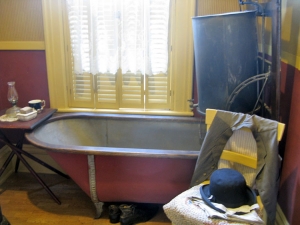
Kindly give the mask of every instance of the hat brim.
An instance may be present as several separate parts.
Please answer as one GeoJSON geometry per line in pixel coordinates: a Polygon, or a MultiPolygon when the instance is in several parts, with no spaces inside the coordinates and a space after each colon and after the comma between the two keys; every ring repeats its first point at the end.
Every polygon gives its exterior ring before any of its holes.
{"type": "MultiPolygon", "coordinates": [[[[203,200],[206,204],[217,211],[221,213],[225,213],[226,212],[219,208],[218,208],[213,204],[209,198],[211,196],[209,186],[209,184],[205,185],[200,186],[200,193],[203,200]]],[[[256,203],[257,203],[256,196],[256,195],[252,189],[247,186],[247,202],[243,205],[248,205],[250,206],[256,203]]],[[[231,208],[233,207],[229,207],[227,208],[231,208]]],[[[217,201],[216,203],[218,203],[217,201]]],[[[221,204],[220,202],[219,204],[221,204]]]]}

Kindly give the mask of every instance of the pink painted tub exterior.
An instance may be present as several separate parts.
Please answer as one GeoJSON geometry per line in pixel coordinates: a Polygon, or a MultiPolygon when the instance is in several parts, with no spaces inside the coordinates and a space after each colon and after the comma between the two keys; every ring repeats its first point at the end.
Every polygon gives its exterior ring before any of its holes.
{"type": "Polygon", "coordinates": [[[88,154],[94,156],[96,191],[98,200],[102,202],[129,202],[158,203],[165,204],[180,193],[189,188],[190,182],[194,169],[201,143],[200,139],[202,122],[196,118],[160,116],[138,116],[85,113],[67,113],[63,114],[57,113],[44,124],[26,135],[27,140],[34,145],[45,150],[80,187],[87,194],[91,197],[89,174],[88,154]]]}

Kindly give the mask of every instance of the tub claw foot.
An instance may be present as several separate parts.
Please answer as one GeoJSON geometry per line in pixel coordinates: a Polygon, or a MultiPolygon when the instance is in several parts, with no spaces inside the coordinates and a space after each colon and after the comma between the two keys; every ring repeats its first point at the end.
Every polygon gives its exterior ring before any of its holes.
{"type": "Polygon", "coordinates": [[[98,203],[94,203],[94,204],[96,208],[96,214],[95,219],[99,219],[100,218],[103,211],[103,207],[104,203],[102,202],[96,202],[98,203]]]}

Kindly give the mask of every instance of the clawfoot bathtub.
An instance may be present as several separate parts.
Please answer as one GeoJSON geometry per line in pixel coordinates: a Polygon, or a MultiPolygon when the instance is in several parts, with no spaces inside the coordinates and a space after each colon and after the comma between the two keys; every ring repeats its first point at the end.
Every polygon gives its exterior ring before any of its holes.
{"type": "Polygon", "coordinates": [[[85,113],[57,113],[45,123],[26,135],[27,140],[35,146],[44,149],[80,187],[84,192],[90,196],[97,209],[97,218],[101,215],[103,202],[123,202],[166,203],[180,193],[189,188],[189,185],[197,158],[201,143],[200,139],[202,122],[196,118],[161,116],[143,116],[85,113]]]}

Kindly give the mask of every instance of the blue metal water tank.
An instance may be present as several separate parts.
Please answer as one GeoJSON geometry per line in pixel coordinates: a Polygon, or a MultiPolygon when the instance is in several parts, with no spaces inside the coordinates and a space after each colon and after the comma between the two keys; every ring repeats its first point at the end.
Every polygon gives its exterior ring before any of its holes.
{"type": "Polygon", "coordinates": [[[257,84],[253,83],[243,89],[237,96],[229,109],[225,108],[228,98],[234,89],[242,82],[250,77],[258,74],[257,70],[258,56],[257,25],[256,11],[243,11],[237,12],[196,17],[192,18],[194,45],[196,76],[198,96],[198,111],[204,113],[207,108],[227,110],[246,113],[252,111],[256,101],[257,95],[257,84]]]}

